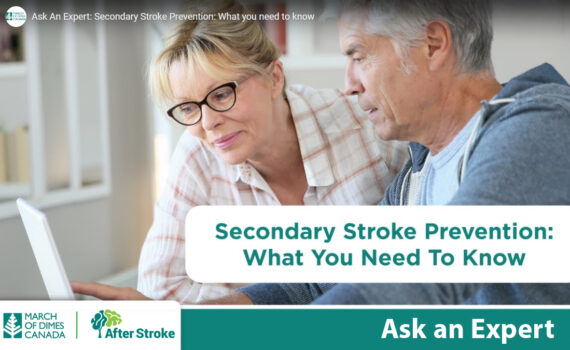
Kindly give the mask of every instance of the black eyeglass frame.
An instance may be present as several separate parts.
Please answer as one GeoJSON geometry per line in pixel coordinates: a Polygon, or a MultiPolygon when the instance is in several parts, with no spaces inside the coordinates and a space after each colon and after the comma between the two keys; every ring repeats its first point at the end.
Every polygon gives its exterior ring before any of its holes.
{"type": "Polygon", "coordinates": [[[190,126],[198,124],[202,118],[202,106],[205,104],[211,109],[217,112],[224,112],[230,110],[235,104],[237,100],[237,94],[236,89],[238,85],[237,81],[233,81],[218,86],[208,92],[203,100],[198,102],[194,101],[186,101],[178,104],[170,108],[167,112],[168,116],[178,123],[185,126],[190,126]],[[207,101],[208,97],[214,92],[219,89],[227,86],[231,87],[234,95],[234,100],[232,104],[228,108],[222,109],[217,109],[211,106],[207,101]],[[178,107],[190,103],[197,104],[200,111],[200,116],[196,122],[192,123],[184,123],[180,121],[173,115],[173,111],[178,107]]]}

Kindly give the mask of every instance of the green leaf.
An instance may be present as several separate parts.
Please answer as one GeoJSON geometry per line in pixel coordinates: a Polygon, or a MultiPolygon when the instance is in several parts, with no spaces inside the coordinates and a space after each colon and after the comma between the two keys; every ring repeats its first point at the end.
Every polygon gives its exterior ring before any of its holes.
{"type": "Polygon", "coordinates": [[[105,310],[105,315],[108,319],[106,323],[107,328],[108,327],[115,326],[119,325],[122,321],[121,316],[117,313],[111,310],[105,310]]]}

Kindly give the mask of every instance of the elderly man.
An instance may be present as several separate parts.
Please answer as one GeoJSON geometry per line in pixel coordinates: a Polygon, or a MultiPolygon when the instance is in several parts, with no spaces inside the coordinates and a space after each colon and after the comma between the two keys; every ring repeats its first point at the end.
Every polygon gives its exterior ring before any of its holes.
{"type": "MultiPolygon", "coordinates": [[[[570,204],[570,95],[570,87],[550,65],[544,64],[520,75],[502,86],[494,77],[490,55],[492,32],[489,2],[480,0],[436,0],[372,1],[354,1],[343,10],[340,22],[340,44],[349,61],[346,70],[346,93],[358,95],[361,107],[368,112],[377,134],[382,138],[410,141],[411,159],[388,189],[381,204],[388,205],[417,204],[506,204],[521,205],[570,204]]],[[[254,284],[214,303],[297,304],[304,303],[327,304],[455,304],[463,303],[500,304],[570,304],[570,284],[254,284]]]]}
{"type": "Polygon", "coordinates": [[[550,66],[545,64],[518,76],[502,87],[494,78],[490,54],[492,34],[489,3],[482,1],[435,1],[370,2],[369,8],[363,4],[346,12],[341,21],[341,47],[350,60],[346,72],[346,92],[359,95],[360,103],[376,126],[376,132],[382,138],[412,141],[410,148],[413,160],[393,183],[382,204],[570,204],[570,159],[565,154],[570,145],[569,90],[566,81],[550,66]],[[367,21],[358,21],[364,16],[364,8],[370,13],[367,21]]]}

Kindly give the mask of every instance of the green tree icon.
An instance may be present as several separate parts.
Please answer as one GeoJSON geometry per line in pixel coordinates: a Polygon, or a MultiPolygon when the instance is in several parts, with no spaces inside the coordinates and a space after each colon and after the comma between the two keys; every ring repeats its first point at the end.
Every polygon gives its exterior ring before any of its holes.
{"type": "Polygon", "coordinates": [[[93,329],[99,331],[99,338],[101,338],[101,330],[105,325],[108,319],[105,315],[103,311],[104,310],[100,310],[92,319],[91,321],[93,329]]]}
{"type": "Polygon", "coordinates": [[[18,325],[18,320],[13,313],[12,313],[10,317],[6,323],[4,328],[4,332],[10,335],[10,337],[15,338],[20,338],[21,336],[21,325],[18,325]]]}
{"type": "Polygon", "coordinates": [[[117,313],[111,310],[105,310],[105,315],[108,319],[106,323],[107,328],[108,327],[115,326],[119,325],[122,321],[121,316],[117,313]]]}

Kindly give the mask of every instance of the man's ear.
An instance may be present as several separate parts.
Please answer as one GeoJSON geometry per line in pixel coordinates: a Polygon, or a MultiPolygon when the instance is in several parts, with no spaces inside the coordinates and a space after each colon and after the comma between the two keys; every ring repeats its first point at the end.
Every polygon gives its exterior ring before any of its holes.
{"type": "Polygon", "coordinates": [[[452,36],[450,27],[445,21],[439,20],[432,20],[426,26],[426,44],[424,54],[428,64],[430,71],[435,71],[445,66],[450,62],[454,55],[452,47],[452,36]]]}
{"type": "Polygon", "coordinates": [[[277,60],[272,63],[270,74],[272,84],[272,98],[276,98],[281,95],[284,87],[285,81],[283,66],[281,60],[277,60]]]}

